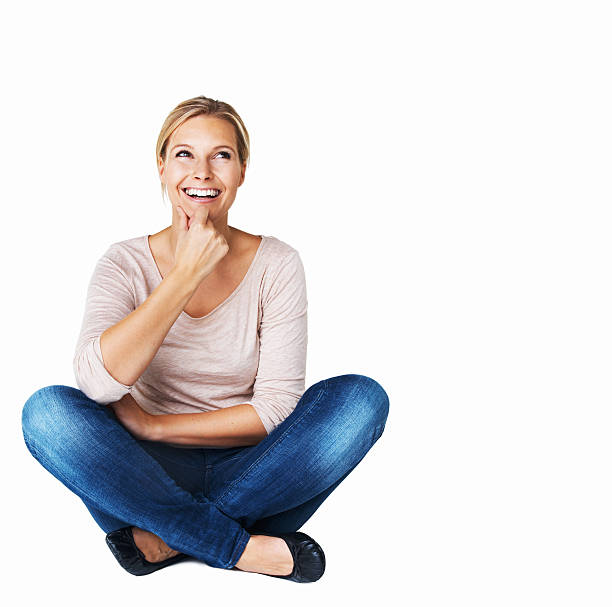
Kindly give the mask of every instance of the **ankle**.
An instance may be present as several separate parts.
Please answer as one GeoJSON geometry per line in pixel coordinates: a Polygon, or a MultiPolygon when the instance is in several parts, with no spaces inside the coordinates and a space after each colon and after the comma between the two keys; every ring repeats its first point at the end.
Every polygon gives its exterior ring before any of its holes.
{"type": "Polygon", "coordinates": [[[270,536],[256,535],[252,535],[240,558],[236,564],[237,568],[245,571],[275,575],[289,575],[293,569],[293,557],[286,543],[282,538],[270,536]]]}

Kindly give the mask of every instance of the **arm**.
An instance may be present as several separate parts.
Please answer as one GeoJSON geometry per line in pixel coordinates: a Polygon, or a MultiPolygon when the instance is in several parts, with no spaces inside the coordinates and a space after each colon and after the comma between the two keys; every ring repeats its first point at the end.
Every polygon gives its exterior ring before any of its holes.
{"type": "Polygon", "coordinates": [[[217,233],[211,221],[207,222],[208,210],[202,206],[189,219],[182,209],[175,253],[175,264],[172,270],[142,304],[136,308],[130,282],[119,266],[113,262],[110,251],[99,261],[89,286],[86,310],[73,363],[78,385],[87,396],[103,405],[115,402],[127,394],[155,356],[170,329],[201,282],[212,270],[229,249],[225,239],[217,233]]]}
{"type": "Polygon", "coordinates": [[[250,404],[241,404],[209,412],[182,414],[171,414],[154,416],[151,440],[192,446],[228,448],[230,447],[255,445],[267,436],[267,432],[258,415],[250,404]]]}
{"type": "Polygon", "coordinates": [[[259,417],[251,405],[241,404],[215,411],[190,414],[178,414],[152,415],[141,409],[132,396],[128,394],[110,405],[123,426],[138,439],[193,446],[216,447],[230,447],[256,445],[268,434],[259,417]]]}
{"type": "Polygon", "coordinates": [[[131,385],[140,377],[156,354],[170,329],[189,301],[198,285],[193,281],[188,280],[186,275],[174,268],[162,281],[144,302],[119,322],[105,330],[100,337],[100,348],[106,369],[116,380],[124,384],[131,385]]]}
{"type": "Polygon", "coordinates": [[[175,269],[165,278],[142,304],[136,308],[131,283],[119,266],[120,260],[110,251],[98,261],[89,285],[85,311],[73,363],[75,375],[79,388],[90,398],[101,404],[116,402],[131,391],[132,386],[154,357],[169,330],[190,298],[197,285],[185,275],[175,269]]]}
{"type": "Polygon", "coordinates": [[[258,414],[269,434],[291,414],[305,390],[305,379],[308,337],[307,332],[307,295],[305,271],[299,253],[293,249],[282,261],[279,268],[264,285],[262,297],[262,315],[259,332],[259,363],[252,398],[248,401],[258,414]]]}

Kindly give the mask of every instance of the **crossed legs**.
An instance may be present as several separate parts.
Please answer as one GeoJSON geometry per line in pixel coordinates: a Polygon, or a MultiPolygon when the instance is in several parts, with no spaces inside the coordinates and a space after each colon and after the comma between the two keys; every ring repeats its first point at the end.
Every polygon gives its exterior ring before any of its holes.
{"type": "Polygon", "coordinates": [[[240,454],[216,470],[206,494],[195,495],[179,485],[156,459],[119,422],[110,408],[97,404],[74,387],[50,386],[35,392],[26,403],[22,415],[24,438],[30,452],[47,470],[83,500],[102,528],[131,525],[154,533],[174,550],[188,554],[214,567],[231,568],[238,562],[251,538],[251,532],[278,533],[297,530],[365,455],[383,432],[389,405],[387,394],[375,380],[361,375],[342,375],[317,382],[306,391],[289,417],[257,445],[243,449],[240,454]]]}

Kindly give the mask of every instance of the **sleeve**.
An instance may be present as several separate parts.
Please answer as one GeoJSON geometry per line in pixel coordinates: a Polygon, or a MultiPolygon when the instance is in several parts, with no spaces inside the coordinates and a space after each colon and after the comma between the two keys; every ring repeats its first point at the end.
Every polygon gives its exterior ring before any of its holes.
{"type": "Polygon", "coordinates": [[[100,336],[106,329],[120,321],[135,309],[135,300],[132,287],[127,277],[117,264],[105,255],[98,261],[88,287],[84,316],[74,356],[73,367],[77,385],[86,396],[101,404],[107,404],[119,400],[133,388],[121,383],[112,377],[105,367],[100,348],[100,336]]]}
{"type": "Polygon", "coordinates": [[[258,370],[254,384],[253,397],[249,403],[254,407],[267,431],[269,433],[291,413],[304,392],[307,348],[307,294],[304,268],[298,252],[294,250],[283,261],[280,268],[262,298],[262,317],[259,330],[260,349],[258,370]]]}

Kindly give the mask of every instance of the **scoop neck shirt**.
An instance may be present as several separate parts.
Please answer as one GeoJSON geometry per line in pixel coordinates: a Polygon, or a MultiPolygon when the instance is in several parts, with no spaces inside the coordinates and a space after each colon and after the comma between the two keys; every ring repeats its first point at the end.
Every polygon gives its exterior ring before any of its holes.
{"type": "Polygon", "coordinates": [[[242,281],[226,299],[203,317],[193,317],[182,310],[150,364],[132,386],[120,383],[106,370],[100,348],[100,336],[108,328],[116,324],[144,302],[163,279],[150,248],[148,235],[113,243],[97,262],[88,286],[83,319],[75,350],[73,365],[77,386],[91,399],[101,404],[111,404],[129,392],[143,409],[154,415],[206,412],[245,403],[251,404],[269,433],[289,415],[304,392],[307,348],[307,294],[304,267],[298,251],[277,237],[261,235],[261,242],[242,281]]]}

